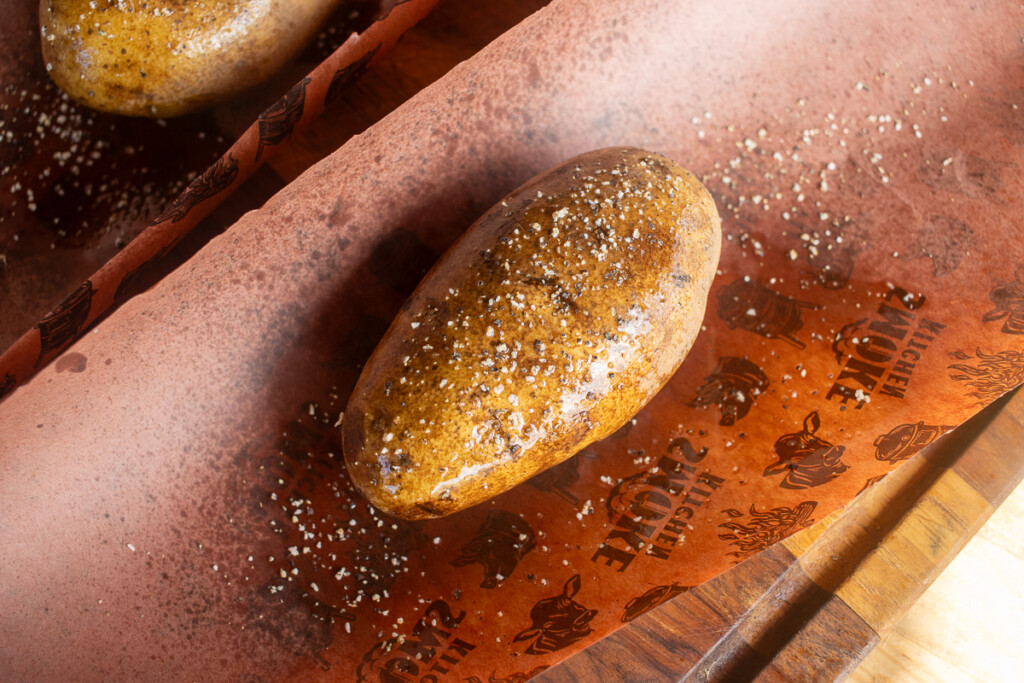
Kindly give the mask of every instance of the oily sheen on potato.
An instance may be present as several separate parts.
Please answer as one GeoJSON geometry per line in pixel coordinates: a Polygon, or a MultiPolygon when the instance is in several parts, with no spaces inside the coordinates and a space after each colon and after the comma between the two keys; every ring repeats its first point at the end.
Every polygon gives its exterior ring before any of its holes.
{"type": "Polygon", "coordinates": [[[295,56],[313,36],[340,0],[205,0],[190,2],[175,0],[40,0],[39,9],[43,57],[52,80],[73,98],[92,108],[119,114],[150,117],[178,116],[220,102],[270,77],[295,56]]]}
{"type": "Polygon", "coordinates": [[[582,154],[527,182],[481,217],[437,263],[408,300],[366,364],[347,407],[342,428],[345,457],[352,480],[377,508],[410,519],[443,516],[480,503],[567,459],[587,445],[616,431],[655,395],[682,362],[699,331],[721,246],[720,220],[710,194],[694,176],[666,157],[633,148],[609,148],[582,154]]]}

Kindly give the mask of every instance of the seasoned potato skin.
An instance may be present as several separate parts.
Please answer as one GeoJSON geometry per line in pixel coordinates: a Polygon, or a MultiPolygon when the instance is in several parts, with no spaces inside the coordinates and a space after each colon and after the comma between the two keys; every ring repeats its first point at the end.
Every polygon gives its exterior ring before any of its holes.
{"type": "Polygon", "coordinates": [[[107,112],[144,117],[169,117],[188,113],[224,100],[268,78],[290,60],[307,44],[340,0],[106,0],[41,0],[39,8],[43,56],[50,76],[70,96],[88,106],[107,112]]]}
{"type": "Polygon", "coordinates": [[[414,520],[447,515],[489,499],[569,457],[591,443],[615,432],[655,395],[682,362],[700,328],[721,245],[720,220],[711,196],[695,177],[666,157],[633,148],[609,148],[583,154],[529,181],[481,217],[437,263],[403,307],[364,368],[347,408],[342,428],[345,457],[352,480],[376,507],[393,515],[414,520]]]}

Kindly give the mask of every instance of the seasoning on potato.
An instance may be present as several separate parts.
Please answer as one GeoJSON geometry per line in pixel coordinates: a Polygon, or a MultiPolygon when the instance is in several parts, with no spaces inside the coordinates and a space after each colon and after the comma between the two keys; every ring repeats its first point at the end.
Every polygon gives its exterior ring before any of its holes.
{"type": "Polygon", "coordinates": [[[700,328],[721,245],[720,220],[710,194],[694,176],[666,157],[633,148],[609,148],[583,154],[529,181],[481,217],[436,264],[403,307],[364,368],[349,403],[342,429],[345,457],[352,480],[375,506],[392,515],[412,519],[447,515],[494,497],[616,431],[656,394],[683,361],[700,328]]]}
{"type": "Polygon", "coordinates": [[[225,100],[273,75],[309,42],[340,0],[206,0],[202,2],[182,2],[178,0],[153,0],[146,2],[119,0],[40,0],[39,8],[43,56],[51,78],[74,99],[101,111],[137,116],[170,117],[188,113],[225,100]]]}

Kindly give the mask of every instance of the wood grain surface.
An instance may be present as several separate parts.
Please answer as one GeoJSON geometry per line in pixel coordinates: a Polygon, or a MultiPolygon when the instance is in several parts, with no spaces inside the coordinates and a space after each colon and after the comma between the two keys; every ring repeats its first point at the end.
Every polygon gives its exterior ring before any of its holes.
{"type": "Polygon", "coordinates": [[[852,683],[926,683],[937,680],[970,683],[1019,682],[1024,659],[1019,647],[1019,635],[1024,632],[1024,591],[1019,583],[1024,569],[1024,485],[1018,484],[1014,491],[905,615],[890,634],[861,663],[848,680],[852,683]]]}

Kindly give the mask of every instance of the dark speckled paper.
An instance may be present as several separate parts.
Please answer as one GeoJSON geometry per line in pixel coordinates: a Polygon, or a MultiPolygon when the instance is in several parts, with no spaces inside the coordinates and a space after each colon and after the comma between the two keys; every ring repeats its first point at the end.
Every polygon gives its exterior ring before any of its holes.
{"type": "MultiPolygon", "coordinates": [[[[432,681],[522,681],[662,602],[821,518],[1024,379],[1021,288],[1022,76],[1021,9],[1014,3],[809,3],[556,0],[308,172],[151,290],[131,300],[0,406],[0,520],[7,560],[0,564],[0,666],[18,678],[432,681]],[[610,145],[638,145],[669,155],[704,179],[723,213],[724,251],[698,342],[671,383],[619,433],[487,504],[429,523],[399,522],[372,511],[351,487],[342,464],[338,424],[359,368],[422,272],[479,214],[530,176],[578,152],[610,145]]],[[[64,309],[69,319],[81,310],[77,298],[64,309]]]]}

